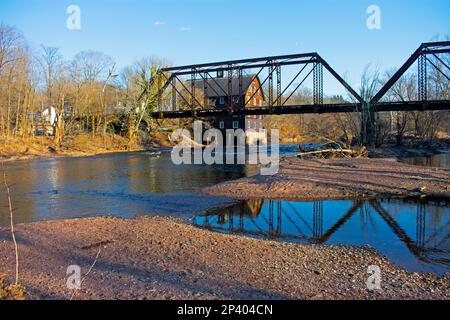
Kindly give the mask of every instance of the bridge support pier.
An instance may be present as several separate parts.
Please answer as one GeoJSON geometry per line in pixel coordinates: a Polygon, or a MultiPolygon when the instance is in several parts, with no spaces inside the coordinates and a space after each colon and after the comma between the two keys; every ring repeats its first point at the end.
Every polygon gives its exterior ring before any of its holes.
{"type": "Polygon", "coordinates": [[[365,146],[374,146],[375,144],[376,129],[375,126],[375,111],[373,105],[369,103],[363,103],[361,109],[362,107],[361,114],[361,125],[360,142],[365,146]]]}

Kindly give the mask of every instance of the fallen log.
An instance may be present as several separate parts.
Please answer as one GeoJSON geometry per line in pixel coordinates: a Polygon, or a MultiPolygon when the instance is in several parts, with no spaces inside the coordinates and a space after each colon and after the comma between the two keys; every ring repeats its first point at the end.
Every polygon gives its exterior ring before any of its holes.
{"type": "Polygon", "coordinates": [[[307,156],[321,156],[324,158],[330,158],[333,156],[340,156],[352,158],[358,157],[365,156],[366,150],[364,149],[357,150],[349,149],[324,149],[320,150],[317,150],[313,151],[303,152],[297,154],[297,157],[301,158],[307,156]]]}

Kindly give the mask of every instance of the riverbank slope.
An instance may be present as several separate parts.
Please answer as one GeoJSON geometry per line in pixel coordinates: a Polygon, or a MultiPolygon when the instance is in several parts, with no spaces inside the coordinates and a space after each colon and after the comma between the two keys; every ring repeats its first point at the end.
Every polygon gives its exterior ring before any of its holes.
{"type": "Polygon", "coordinates": [[[0,139],[0,161],[26,160],[40,158],[65,157],[79,157],[113,153],[144,151],[156,148],[163,148],[172,146],[167,134],[159,133],[154,133],[146,143],[130,143],[129,139],[118,135],[109,134],[104,137],[100,136],[94,136],[87,134],[80,134],[66,138],[61,146],[56,146],[53,141],[52,137],[38,137],[27,139],[12,138],[10,139],[0,139]]]}
{"type": "MultiPolygon", "coordinates": [[[[185,224],[180,220],[156,217],[143,217],[138,219],[98,218],[46,222],[18,225],[16,229],[21,257],[21,278],[30,299],[139,299],[450,299],[450,278],[407,272],[393,265],[386,259],[369,249],[343,246],[321,246],[274,242],[209,232],[185,224]],[[71,265],[79,265],[84,276],[93,265],[91,272],[84,278],[81,290],[74,293],[66,288],[67,268],[71,265]],[[372,264],[381,268],[381,290],[369,290],[366,283],[369,276],[368,269],[372,264]]],[[[0,230],[0,251],[1,271],[6,273],[8,279],[12,279],[14,272],[14,251],[8,230],[4,228],[0,230]]]]}

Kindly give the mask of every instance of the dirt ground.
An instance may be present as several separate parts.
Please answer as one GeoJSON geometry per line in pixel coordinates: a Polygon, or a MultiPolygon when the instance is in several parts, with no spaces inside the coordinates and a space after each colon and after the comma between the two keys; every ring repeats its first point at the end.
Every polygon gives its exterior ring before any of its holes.
{"type": "Polygon", "coordinates": [[[339,199],[372,196],[421,196],[450,197],[450,169],[414,166],[401,163],[393,159],[329,159],[305,160],[289,157],[281,161],[279,173],[273,176],[255,176],[216,185],[203,190],[206,194],[226,196],[241,199],[266,197],[275,198],[291,198],[308,200],[339,199]]]}
{"type": "MultiPolygon", "coordinates": [[[[336,246],[314,246],[274,242],[214,233],[192,227],[174,219],[155,217],[145,217],[131,220],[124,220],[116,218],[99,218],[46,222],[18,225],[17,232],[20,248],[22,284],[27,288],[29,299],[285,299],[450,299],[450,276],[439,278],[433,275],[410,273],[394,266],[385,259],[367,248],[336,246]],[[80,265],[82,274],[81,290],[74,292],[66,288],[67,268],[71,265],[80,265]],[[369,290],[366,283],[370,275],[367,268],[372,265],[380,266],[381,272],[381,290],[369,290]]],[[[14,274],[14,252],[8,229],[0,229],[0,269],[6,272],[7,279],[12,279],[14,274]]]]}

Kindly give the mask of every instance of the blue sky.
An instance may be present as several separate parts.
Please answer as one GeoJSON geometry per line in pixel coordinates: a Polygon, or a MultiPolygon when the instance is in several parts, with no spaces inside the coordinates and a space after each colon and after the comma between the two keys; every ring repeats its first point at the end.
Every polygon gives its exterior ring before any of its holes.
{"type": "Polygon", "coordinates": [[[0,0],[0,21],[17,27],[23,32],[32,47],[36,48],[41,44],[58,47],[67,58],[73,57],[78,51],[91,49],[104,52],[113,57],[119,66],[124,66],[143,56],[160,56],[177,65],[272,55],[317,51],[342,75],[352,84],[357,83],[366,64],[370,62],[384,70],[393,67],[399,67],[422,42],[433,40],[438,34],[442,37],[450,34],[450,0],[421,1],[381,0],[316,0],[312,1],[288,0],[98,0],[0,0]],[[81,8],[81,30],[71,31],[66,28],[67,8],[71,3],[81,8]],[[381,8],[381,30],[370,30],[366,28],[367,7],[373,4],[381,8]]]}

